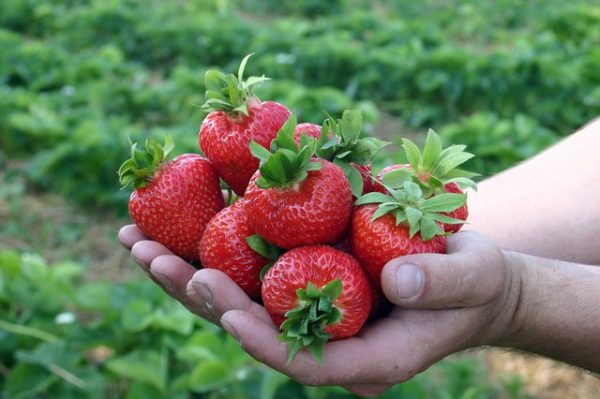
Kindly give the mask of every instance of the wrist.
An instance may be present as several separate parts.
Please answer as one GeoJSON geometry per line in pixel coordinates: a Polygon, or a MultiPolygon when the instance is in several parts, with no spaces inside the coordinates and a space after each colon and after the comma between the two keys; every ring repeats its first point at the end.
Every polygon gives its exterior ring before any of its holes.
{"type": "Polygon", "coordinates": [[[506,272],[503,293],[493,305],[489,312],[489,316],[485,321],[485,329],[487,329],[487,334],[482,335],[483,339],[478,345],[512,347],[518,341],[523,329],[523,320],[527,319],[524,314],[527,310],[524,301],[525,301],[524,294],[526,289],[528,278],[528,272],[522,259],[522,255],[518,253],[506,251],[501,251],[503,262],[506,272]]]}

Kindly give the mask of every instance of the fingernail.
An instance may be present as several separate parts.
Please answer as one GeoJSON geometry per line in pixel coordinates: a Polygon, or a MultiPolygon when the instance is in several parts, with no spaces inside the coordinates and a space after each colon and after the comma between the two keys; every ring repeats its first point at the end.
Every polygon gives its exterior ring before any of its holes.
{"type": "Polygon", "coordinates": [[[193,280],[192,285],[195,291],[197,292],[208,307],[211,307],[213,302],[213,298],[212,293],[208,286],[206,284],[194,281],[193,280]]]}
{"type": "Polygon", "coordinates": [[[423,283],[423,276],[421,270],[416,266],[412,264],[403,264],[397,268],[396,273],[395,272],[397,294],[400,299],[408,299],[417,295],[421,290],[423,283]]]}
{"type": "Polygon", "coordinates": [[[224,315],[221,319],[221,325],[226,332],[227,332],[234,338],[239,342],[240,342],[239,337],[237,332],[233,326],[227,319],[224,315]]]}
{"type": "Polygon", "coordinates": [[[161,285],[169,291],[172,291],[173,287],[173,284],[168,276],[164,274],[155,271],[151,271],[152,275],[159,281],[161,285]]]}

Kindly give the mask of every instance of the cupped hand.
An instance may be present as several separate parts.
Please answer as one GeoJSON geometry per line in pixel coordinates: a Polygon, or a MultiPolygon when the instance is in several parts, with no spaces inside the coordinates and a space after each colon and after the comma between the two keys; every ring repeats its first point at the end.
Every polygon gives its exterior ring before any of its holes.
{"type": "Polygon", "coordinates": [[[119,233],[119,239],[145,271],[169,294],[184,304],[190,311],[221,326],[238,340],[243,349],[256,359],[306,385],[340,385],[357,394],[370,395],[381,393],[393,385],[407,380],[448,355],[471,347],[494,344],[515,328],[512,323],[518,303],[521,275],[508,256],[488,239],[474,232],[462,232],[448,238],[448,254],[423,254],[407,256],[390,261],[382,272],[382,286],[385,294],[395,307],[388,316],[365,326],[356,337],[326,343],[323,366],[317,364],[307,351],[300,351],[291,364],[287,365],[287,346],[276,338],[280,334],[263,307],[249,299],[245,293],[222,272],[206,269],[198,271],[158,243],[147,240],[135,226],[125,226],[119,233]]]}
{"type": "Polygon", "coordinates": [[[227,275],[220,271],[212,269],[202,269],[198,270],[181,258],[175,255],[168,249],[160,243],[150,240],[134,225],[126,225],[119,230],[118,239],[125,248],[131,250],[131,256],[144,272],[168,294],[188,308],[191,312],[217,325],[221,325],[220,318],[226,312],[233,309],[247,312],[265,321],[271,321],[264,308],[250,299],[227,275]]]}

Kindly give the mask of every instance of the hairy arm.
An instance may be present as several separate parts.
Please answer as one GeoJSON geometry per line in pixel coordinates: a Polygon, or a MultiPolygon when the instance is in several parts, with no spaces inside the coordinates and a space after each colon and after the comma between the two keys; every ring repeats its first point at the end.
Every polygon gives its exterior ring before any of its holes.
{"type": "Polygon", "coordinates": [[[600,264],[600,153],[600,119],[597,119],[537,156],[480,183],[478,193],[469,193],[470,223],[466,228],[480,232],[491,238],[504,249],[550,258],[566,260],[581,263],[600,264]]]}
{"type": "Polygon", "coordinates": [[[596,373],[600,372],[600,313],[598,309],[600,305],[600,271],[598,267],[546,259],[515,253],[504,253],[507,260],[511,265],[514,272],[521,274],[517,280],[520,284],[515,302],[512,320],[508,334],[497,343],[501,346],[506,346],[539,354],[585,368],[596,373]]]}

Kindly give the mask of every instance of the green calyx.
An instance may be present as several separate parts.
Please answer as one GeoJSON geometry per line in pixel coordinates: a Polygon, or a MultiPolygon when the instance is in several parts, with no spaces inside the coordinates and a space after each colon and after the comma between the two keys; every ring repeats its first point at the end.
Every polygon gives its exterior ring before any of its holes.
{"type": "Polygon", "coordinates": [[[210,70],[205,73],[205,81],[206,91],[205,93],[206,101],[201,107],[205,112],[209,112],[219,110],[234,114],[239,113],[248,116],[248,102],[255,97],[250,88],[254,85],[269,80],[264,75],[259,77],[250,77],[243,81],[244,70],[248,60],[254,53],[245,56],[240,65],[237,75],[231,74],[226,74],[217,70],[210,70]]]}
{"type": "Polygon", "coordinates": [[[264,277],[268,271],[274,264],[277,259],[286,251],[277,246],[268,242],[264,238],[257,234],[246,237],[246,242],[251,249],[263,257],[270,260],[265,266],[261,269],[259,277],[261,281],[265,278],[264,277]]]}
{"type": "Polygon", "coordinates": [[[332,337],[324,330],[327,326],[339,323],[343,317],[341,311],[334,306],[334,301],[340,296],[343,287],[341,280],[335,279],[320,289],[310,281],[305,289],[300,288],[296,291],[298,299],[298,306],[286,313],[286,320],[281,326],[282,332],[279,336],[279,340],[288,344],[288,365],[301,349],[306,347],[319,364],[323,364],[323,352],[324,344],[332,337]]]}
{"type": "Polygon", "coordinates": [[[363,181],[360,173],[352,164],[365,165],[370,163],[375,156],[383,147],[389,143],[374,137],[365,137],[362,133],[362,128],[363,120],[361,111],[357,109],[355,110],[345,110],[341,119],[337,120],[330,116],[323,123],[320,137],[318,141],[316,154],[321,158],[328,160],[336,164],[342,168],[348,179],[352,188],[353,195],[357,197],[361,195],[363,190],[363,181]]]}
{"type": "Polygon", "coordinates": [[[311,138],[306,135],[302,135],[299,146],[295,144],[294,137],[294,131],[297,124],[296,116],[292,115],[281,128],[276,137],[271,143],[270,151],[254,141],[250,141],[250,149],[252,154],[260,160],[260,164],[259,168],[261,175],[256,181],[257,186],[264,189],[275,187],[284,188],[291,188],[296,187],[307,178],[309,171],[315,171],[321,169],[322,163],[318,161],[310,161],[315,154],[317,142],[314,138],[311,138]]]}
{"type": "Polygon", "coordinates": [[[163,145],[160,144],[149,138],[145,142],[143,151],[137,148],[137,143],[131,144],[131,157],[122,163],[118,171],[119,179],[123,189],[133,183],[135,189],[145,187],[151,180],[155,172],[166,159],[167,155],[173,150],[174,146],[173,140],[170,136],[166,136],[163,145]]]}
{"type": "Polygon", "coordinates": [[[430,129],[427,134],[424,146],[422,152],[414,142],[404,138],[402,140],[402,146],[406,155],[407,159],[416,175],[423,181],[434,187],[443,187],[444,184],[454,182],[459,185],[462,189],[469,188],[476,189],[476,184],[470,179],[478,174],[457,168],[475,155],[465,152],[466,145],[452,145],[443,149],[439,135],[430,129]]]}
{"type": "Polygon", "coordinates": [[[380,204],[372,217],[372,221],[391,213],[395,218],[396,225],[408,225],[410,238],[419,232],[423,241],[427,241],[438,235],[447,235],[438,223],[455,224],[466,222],[443,214],[459,208],[466,202],[466,194],[445,193],[428,197],[424,193],[420,185],[416,183],[410,175],[406,175],[406,180],[397,182],[394,186],[385,185],[389,194],[374,192],[363,195],[356,201],[354,205],[375,204],[380,204]]]}

